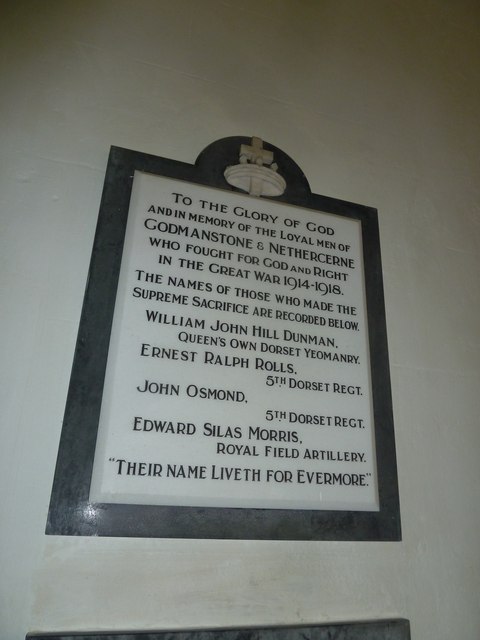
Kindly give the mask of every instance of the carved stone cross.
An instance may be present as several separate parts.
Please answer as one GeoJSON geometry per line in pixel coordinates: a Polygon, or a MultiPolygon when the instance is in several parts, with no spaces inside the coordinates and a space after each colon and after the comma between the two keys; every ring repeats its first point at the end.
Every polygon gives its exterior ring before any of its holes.
{"type": "Polygon", "coordinates": [[[264,164],[271,165],[273,161],[273,152],[263,149],[263,141],[259,138],[254,136],[252,139],[252,144],[248,145],[242,144],[240,150],[240,162],[243,163],[249,162],[256,165],[261,166],[264,164]]]}
{"type": "Polygon", "coordinates": [[[240,145],[239,164],[227,167],[223,173],[227,182],[235,187],[247,192],[251,195],[259,197],[262,196],[273,197],[281,195],[285,192],[286,184],[284,178],[277,173],[278,166],[273,161],[274,153],[263,148],[263,141],[258,137],[253,136],[251,140],[251,145],[245,144],[240,145]]]}

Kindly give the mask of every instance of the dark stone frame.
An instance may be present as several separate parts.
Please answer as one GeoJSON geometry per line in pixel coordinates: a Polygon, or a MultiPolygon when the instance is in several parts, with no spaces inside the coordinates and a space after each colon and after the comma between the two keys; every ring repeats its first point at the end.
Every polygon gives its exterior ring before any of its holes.
{"type": "Polygon", "coordinates": [[[118,632],[85,633],[75,632],[44,634],[27,634],[26,640],[410,640],[410,628],[409,621],[405,619],[390,619],[386,620],[365,621],[346,623],[333,623],[311,626],[203,630],[194,631],[132,632],[118,632]]]}
{"type": "Polygon", "coordinates": [[[292,159],[275,146],[265,143],[264,147],[273,152],[281,174],[287,181],[286,191],[276,201],[359,220],[362,228],[372,387],[380,510],[375,512],[167,506],[89,503],[89,492],[110,336],[132,186],[135,170],[231,191],[238,191],[226,183],[222,173],[226,167],[237,163],[240,145],[251,143],[247,137],[228,137],[210,144],[198,157],[195,165],[115,147],[110,152],[75,352],[46,529],[46,534],[55,535],[237,539],[318,540],[401,540],[401,529],[391,394],[377,210],[373,208],[312,193],[305,175],[292,159]]]}

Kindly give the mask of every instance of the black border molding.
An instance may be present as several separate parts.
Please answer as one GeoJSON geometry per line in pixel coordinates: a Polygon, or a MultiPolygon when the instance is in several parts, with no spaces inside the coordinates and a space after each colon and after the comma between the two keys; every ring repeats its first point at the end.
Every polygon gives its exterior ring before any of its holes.
{"type": "Polygon", "coordinates": [[[382,620],[353,622],[347,623],[332,623],[310,626],[259,628],[225,629],[191,631],[107,632],[97,633],[93,632],[87,633],[75,632],[43,634],[27,634],[26,640],[179,640],[333,640],[399,640],[410,640],[410,625],[407,619],[388,619],[382,620]]]}
{"type": "Polygon", "coordinates": [[[46,529],[47,534],[62,535],[234,539],[323,540],[401,540],[401,532],[396,460],[377,210],[372,208],[312,193],[305,175],[294,161],[279,148],[264,142],[264,148],[273,151],[281,175],[286,179],[287,187],[283,195],[274,200],[359,220],[362,228],[375,428],[380,512],[256,509],[99,504],[89,504],[89,492],[110,336],[132,186],[135,170],[232,191],[237,191],[226,183],[222,173],[226,167],[237,163],[240,145],[251,143],[248,137],[229,137],[214,142],[201,152],[194,165],[116,147],[111,147],[76,346],[46,529]]]}

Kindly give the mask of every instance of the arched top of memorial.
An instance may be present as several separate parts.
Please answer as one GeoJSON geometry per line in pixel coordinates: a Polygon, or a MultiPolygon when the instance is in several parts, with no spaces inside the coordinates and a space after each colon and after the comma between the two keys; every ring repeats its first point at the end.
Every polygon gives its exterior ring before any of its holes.
{"type": "Polygon", "coordinates": [[[277,201],[298,202],[307,199],[311,194],[309,183],[304,173],[294,160],[278,147],[254,137],[232,136],[215,141],[206,147],[198,156],[195,165],[204,180],[213,186],[234,191],[245,192],[248,188],[240,188],[228,182],[224,174],[226,170],[238,168],[237,175],[242,174],[242,168],[251,167],[253,171],[264,170],[275,183],[274,189],[278,188],[279,195],[273,195],[267,189],[265,193],[250,193],[273,199],[277,201]]]}

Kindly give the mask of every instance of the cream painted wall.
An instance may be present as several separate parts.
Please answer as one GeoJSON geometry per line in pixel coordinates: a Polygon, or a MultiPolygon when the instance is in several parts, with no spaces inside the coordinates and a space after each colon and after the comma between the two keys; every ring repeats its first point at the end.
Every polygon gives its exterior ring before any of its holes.
{"type": "Polygon", "coordinates": [[[2,286],[0,487],[2,492],[0,543],[0,637],[15,640],[34,630],[139,629],[288,624],[394,616],[407,616],[418,640],[471,639],[480,637],[479,364],[479,254],[480,244],[479,141],[480,10],[476,0],[4,0],[1,11],[0,281],[2,286]],[[109,146],[115,145],[191,162],[208,143],[224,136],[256,134],[285,150],[305,171],[313,191],[378,207],[380,220],[404,537],[401,543],[315,543],[102,539],[47,537],[43,534],[77,329],[109,146]]]}

